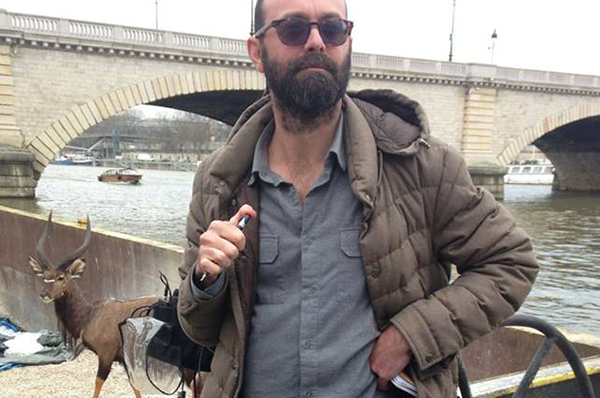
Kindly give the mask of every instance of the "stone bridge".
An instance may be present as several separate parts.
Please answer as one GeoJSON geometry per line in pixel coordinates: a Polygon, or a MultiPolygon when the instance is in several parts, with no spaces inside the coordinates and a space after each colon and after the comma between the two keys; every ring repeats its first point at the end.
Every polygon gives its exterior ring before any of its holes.
{"type": "MultiPolygon", "coordinates": [[[[264,77],[257,73],[246,55],[245,41],[11,13],[0,9],[0,196],[34,196],[36,183],[53,157],[71,140],[92,126],[120,112],[142,104],[153,104],[197,113],[231,124],[245,107],[259,96],[264,88],[264,77]]],[[[428,113],[433,134],[463,152],[475,181],[494,190],[498,197],[502,196],[501,176],[505,173],[505,167],[526,146],[532,142],[550,158],[556,169],[555,187],[562,190],[583,191],[600,191],[600,96],[600,77],[544,71],[506,68],[482,64],[467,64],[354,53],[350,91],[368,88],[393,89],[419,101],[428,113]]]]}

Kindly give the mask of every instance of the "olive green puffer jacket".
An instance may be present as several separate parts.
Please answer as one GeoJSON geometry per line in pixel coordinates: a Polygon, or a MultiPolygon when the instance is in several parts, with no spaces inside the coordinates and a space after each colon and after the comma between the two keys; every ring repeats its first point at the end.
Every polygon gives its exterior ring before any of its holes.
{"type": "MultiPolygon", "coordinates": [[[[420,106],[402,95],[389,91],[364,91],[343,98],[345,116],[344,139],[348,162],[348,174],[353,191],[364,206],[360,242],[366,280],[378,326],[381,331],[393,324],[400,330],[411,347],[414,357],[408,370],[415,380],[420,398],[455,398],[457,378],[455,355],[461,348],[490,331],[518,309],[529,292],[538,270],[529,238],[515,223],[505,208],[496,202],[491,194],[473,186],[464,162],[456,150],[429,136],[428,122],[420,106]],[[455,264],[460,275],[453,283],[449,284],[450,265],[455,264]]],[[[272,119],[272,109],[265,97],[246,110],[234,127],[226,145],[202,164],[196,175],[187,226],[187,244],[184,264],[179,271],[183,279],[178,310],[182,326],[191,339],[202,345],[216,347],[215,355],[202,397],[238,397],[244,367],[245,346],[254,302],[258,248],[258,222],[251,222],[246,230],[247,248],[226,273],[226,287],[213,299],[197,303],[192,294],[188,274],[197,257],[199,236],[214,219],[227,219],[245,202],[259,209],[259,192],[247,185],[256,142],[265,125],[272,119]]]]}

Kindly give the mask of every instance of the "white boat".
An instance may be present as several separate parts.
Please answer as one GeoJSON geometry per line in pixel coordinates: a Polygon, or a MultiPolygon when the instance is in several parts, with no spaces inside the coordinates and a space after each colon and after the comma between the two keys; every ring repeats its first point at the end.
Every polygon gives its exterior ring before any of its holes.
{"type": "Polygon", "coordinates": [[[549,163],[544,163],[542,164],[517,164],[508,166],[508,172],[504,177],[504,184],[526,184],[547,185],[551,185],[554,180],[554,167],[549,163]]]}
{"type": "Polygon", "coordinates": [[[78,154],[66,154],[57,157],[50,163],[60,165],[77,165],[92,166],[94,162],[95,158],[93,156],[89,156],[78,154]]]}

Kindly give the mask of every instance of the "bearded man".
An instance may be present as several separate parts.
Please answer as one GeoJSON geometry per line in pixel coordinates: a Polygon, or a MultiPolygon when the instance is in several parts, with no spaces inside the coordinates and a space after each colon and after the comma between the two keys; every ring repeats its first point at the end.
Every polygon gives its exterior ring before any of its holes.
{"type": "Polygon", "coordinates": [[[215,347],[214,360],[201,397],[284,398],[288,397],[365,398],[401,397],[405,394],[391,385],[389,380],[403,372],[413,379],[419,398],[456,397],[457,369],[455,357],[460,348],[493,329],[519,308],[530,290],[538,270],[529,239],[490,193],[473,186],[464,162],[454,149],[431,137],[426,117],[419,104],[391,91],[362,91],[350,97],[346,93],[350,68],[353,23],[348,19],[344,0],[258,0],[255,13],[256,32],[248,40],[248,52],[258,71],[265,74],[270,94],[247,109],[236,124],[226,145],[203,162],[196,176],[187,227],[187,243],[178,314],[186,335],[202,346],[215,347]],[[460,276],[449,285],[450,264],[455,264],[460,276]],[[237,226],[245,215],[253,218],[243,232],[237,226]]]}

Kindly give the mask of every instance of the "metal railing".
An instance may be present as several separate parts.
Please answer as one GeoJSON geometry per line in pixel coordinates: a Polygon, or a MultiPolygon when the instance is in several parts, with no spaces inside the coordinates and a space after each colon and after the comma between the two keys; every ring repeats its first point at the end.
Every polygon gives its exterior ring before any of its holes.
{"type": "MultiPolygon", "coordinates": [[[[527,391],[531,386],[546,357],[553,346],[557,346],[569,364],[574,374],[580,393],[583,398],[595,398],[593,386],[588,375],[585,367],[577,351],[571,343],[558,329],[547,322],[541,319],[531,316],[516,314],[507,319],[503,322],[502,326],[517,326],[531,328],[541,332],[544,336],[543,340],[525,372],[522,379],[511,398],[523,398],[527,396],[527,391]]],[[[468,380],[468,377],[461,358],[459,357],[459,385],[462,398],[472,398],[472,394],[468,380]]]]}
{"type": "MultiPolygon", "coordinates": [[[[0,31],[7,32],[13,31],[25,38],[29,34],[34,34],[38,40],[42,35],[70,39],[89,39],[98,42],[104,41],[108,47],[122,44],[144,46],[144,52],[151,46],[159,49],[193,51],[208,53],[213,57],[226,56],[247,59],[246,41],[224,38],[112,25],[81,21],[13,13],[0,9],[0,31]]],[[[557,86],[566,88],[600,90],[600,77],[596,76],[500,67],[488,64],[466,64],[432,60],[407,58],[359,53],[353,53],[353,70],[376,74],[399,74],[421,76],[432,76],[450,79],[493,82],[521,85],[557,86]]]]}

